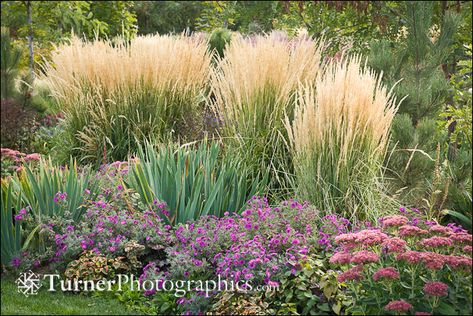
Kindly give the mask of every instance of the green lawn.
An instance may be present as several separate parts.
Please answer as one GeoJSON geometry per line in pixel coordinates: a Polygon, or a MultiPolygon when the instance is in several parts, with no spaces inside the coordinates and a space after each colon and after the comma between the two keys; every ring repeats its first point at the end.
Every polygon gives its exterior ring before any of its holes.
{"type": "Polygon", "coordinates": [[[104,315],[126,315],[135,314],[135,312],[131,311],[117,300],[79,295],[60,292],[48,292],[45,288],[41,288],[38,294],[27,297],[17,291],[17,285],[10,279],[1,279],[1,315],[23,315],[27,314],[44,315],[50,315],[61,314],[72,315],[76,314],[85,315],[91,315],[95,314],[104,315]]]}

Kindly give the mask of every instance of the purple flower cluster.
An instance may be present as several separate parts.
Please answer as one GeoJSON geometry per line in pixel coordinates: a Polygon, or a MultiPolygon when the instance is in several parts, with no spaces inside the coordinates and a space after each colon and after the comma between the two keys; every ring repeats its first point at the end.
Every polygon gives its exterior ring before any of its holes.
{"type": "Polygon", "coordinates": [[[59,192],[56,193],[54,197],[54,201],[55,203],[59,203],[61,201],[65,201],[66,197],[67,199],[67,194],[65,191],[64,193],[59,191],[59,192]]]}
{"type": "Polygon", "coordinates": [[[15,221],[20,221],[26,219],[24,218],[27,214],[27,210],[24,208],[20,210],[18,214],[14,216],[15,221]]]}
{"type": "Polygon", "coordinates": [[[151,210],[142,212],[131,210],[120,210],[112,202],[108,203],[101,201],[92,201],[81,223],[65,222],[56,223],[53,221],[45,227],[53,241],[54,249],[54,257],[49,260],[55,262],[64,259],[69,259],[80,254],[82,251],[91,250],[98,254],[105,254],[113,256],[124,255],[126,244],[131,241],[135,241],[139,244],[150,247],[154,249],[161,249],[172,243],[173,237],[164,226],[161,219],[157,213],[151,210]]]}
{"type": "Polygon", "coordinates": [[[321,219],[321,225],[318,231],[319,235],[318,244],[327,250],[333,249],[335,244],[334,239],[337,236],[341,234],[347,233],[350,223],[348,219],[339,217],[336,215],[327,215],[321,219]]]}
{"type": "Polygon", "coordinates": [[[207,271],[213,271],[214,276],[219,274],[223,277],[233,281],[246,280],[258,283],[275,284],[277,279],[277,274],[287,271],[294,271],[299,268],[299,264],[313,249],[316,238],[317,211],[309,207],[307,203],[302,204],[293,200],[282,203],[281,207],[270,207],[266,198],[253,197],[248,203],[248,207],[240,215],[227,213],[221,218],[211,216],[203,217],[196,222],[179,225],[175,230],[175,237],[179,243],[167,250],[171,263],[170,271],[173,277],[185,277],[207,271]]]}

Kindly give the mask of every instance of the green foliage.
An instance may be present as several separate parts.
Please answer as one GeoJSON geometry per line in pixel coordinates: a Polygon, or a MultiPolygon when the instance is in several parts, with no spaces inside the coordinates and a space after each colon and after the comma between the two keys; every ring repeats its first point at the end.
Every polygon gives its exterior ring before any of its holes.
{"type": "Polygon", "coordinates": [[[400,193],[400,200],[406,202],[411,198],[419,199],[408,204],[415,205],[419,205],[425,189],[429,180],[432,176],[435,165],[436,151],[437,145],[442,136],[438,131],[435,121],[431,119],[422,119],[415,128],[412,124],[411,117],[407,114],[400,114],[393,121],[391,137],[391,144],[388,167],[395,177],[396,181],[391,184],[395,186],[393,191],[400,193]],[[401,193],[400,190],[407,190],[401,193]]]}
{"type": "Polygon", "coordinates": [[[159,291],[151,296],[145,296],[144,291],[135,289],[136,287],[132,289],[129,282],[121,285],[121,290],[119,290],[119,285],[115,283],[112,287],[112,291],[105,291],[99,292],[97,291],[92,294],[95,297],[102,297],[105,299],[110,299],[117,300],[131,310],[138,314],[155,315],[163,315],[178,314],[178,308],[176,302],[177,298],[173,292],[159,291]]]}
{"type": "Polygon", "coordinates": [[[280,280],[280,285],[276,291],[267,294],[266,300],[280,306],[277,310],[278,314],[320,315],[327,315],[333,313],[340,315],[342,308],[346,307],[349,303],[336,279],[337,275],[335,271],[327,271],[326,259],[321,256],[314,258],[309,258],[304,262],[301,263],[301,268],[294,274],[289,270],[280,280]],[[289,307],[292,306],[293,310],[289,307]]]}
{"type": "Polygon", "coordinates": [[[440,220],[443,208],[454,208],[462,213],[471,213],[471,181],[461,173],[471,173],[471,164],[466,162],[471,153],[471,145],[460,148],[455,145],[457,131],[463,140],[472,124],[468,120],[468,108],[463,109],[459,106],[445,106],[450,100],[450,84],[446,77],[448,70],[446,63],[452,55],[456,31],[460,23],[459,16],[449,11],[444,11],[440,17],[435,14],[438,9],[433,2],[406,2],[406,27],[401,29],[396,40],[372,41],[368,64],[379,72],[383,72],[384,81],[392,87],[396,96],[404,98],[399,109],[400,115],[394,120],[390,148],[391,153],[386,161],[387,175],[391,180],[392,194],[400,199],[403,204],[420,206],[431,215],[440,220]],[[439,115],[445,119],[440,124],[444,129],[439,131],[436,121],[439,115]],[[454,124],[459,124],[459,129],[455,132],[454,124]]]}
{"type": "Polygon", "coordinates": [[[133,9],[136,14],[139,34],[152,34],[157,33],[161,34],[172,33],[180,33],[184,31],[188,31],[192,32],[196,30],[197,19],[200,15],[205,5],[202,1],[135,1],[133,9]]]}
{"type": "Polygon", "coordinates": [[[99,281],[103,279],[110,280],[114,279],[115,275],[118,273],[130,270],[130,268],[124,261],[125,257],[108,258],[105,256],[96,254],[92,251],[86,251],[76,260],[72,261],[68,264],[64,275],[70,280],[77,281],[87,281],[85,280],[99,281]]]}
{"type": "Polygon", "coordinates": [[[450,141],[455,144],[463,147],[467,147],[471,148],[472,140],[472,58],[472,46],[471,43],[465,46],[466,55],[467,59],[463,59],[458,62],[457,68],[458,68],[457,72],[451,76],[450,81],[453,91],[453,104],[447,105],[446,109],[440,113],[440,118],[439,122],[440,127],[449,132],[450,141]]]}
{"type": "Polygon", "coordinates": [[[232,32],[227,29],[222,29],[216,29],[211,33],[209,41],[209,48],[211,51],[214,50],[216,51],[219,57],[223,57],[226,45],[230,43],[232,36],[232,32]]]}
{"type": "MultiPolygon", "coordinates": [[[[264,295],[260,292],[252,293],[244,293],[229,291],[225,291],[219,293],[215,298],[215,302],[212,306],[210,314],[221,315],[233,314],[246,315],[276,315],[276,310],[269,307],[269,303],[265,299],[264,295]]],[[[293,313],[295,309],[287,309],[285,314],[293,313]]]]}
{"type": "Polygon", "coordinates": [[[21,209],[19,199],[15,199],[13,193],[13,187],[11,183],[5,183],[2,179],[1,192],[1,264],[6,266],[11,264],[12,259],[19,254],[22,246],[22,239],[21,241],[22,231],[21,224],[14,221],[14,215],[21,209]]]}
{"type": "Polygon", "coordinates": [[[17,47],[13,47],[10,38],[9,29],[2,27],[1,30],[1,49],[0,53],[1,65],[1,99],[5,99],[10,98],[16,96],[14,85],[15,84],[14,80],[18,77],[18,68],[22,53],[22,51],[17,47]]]}
{"type": "Polygon", "coordinates": [[[31,207],[31,213],[32,217],[40,222],[43,217],[50,217],[54,215],[62,216],[66,211],[71,213],[72,217],[75,221],[79,221],[86,208],[84,204],[86,198],[83,193],[86,189],[90,190],[90,198],[94,198],[97,195],[98,183],[88,168],[79,170],[75,161],[71,158],[69,166],[61,167],[56,166],[49,160],[44,160],[39,164],[37,172],[34,172],[26,165],[25,172],[12,178],[12,183],[14,187],[14,193],[16,198],[21,200],[23,205],[31,207]],[[59,198],[58,194],[65,194],[64,198],[59,198]]]}
{"type": "MultiPolygon", "coordinates": [[[[67,2],[61,1],[54,2],[46,1],[27,1],[31,3],[32,17],[32,26],[35,56],[34,57],[35,62],[41,62],[43,57],[47,57],[52,49],[54,44],[62,41],[70,37],[72,33],[91,39],[97,36],[102,38],[123,35],[128,38],[136,34],[136,18],[132,11],[133,3],[125,1],[111,1],[107,2],[95,1],[72,1],[67,2]]],[[[27,21],[26,1],[3,1],[1,13],[2,26],[7,26],[11,28],[12,33],[22,49],[26,49],[26,39],[29,32],[27,21]]],[[[28,54],[23,54],[22,65],[26,67],[28,54]]]]}
{"type": "Polygon", "coordinates": [[[420,120],[416,127],[412,126],[411,117],[407,114],[401,114],[393,120],[391,145],[388,156],[388,172],[390,179],[391,193],[404,204],[419,207],[440,221],[443,216],[442,211],[446,209],[456,210],[471,218],[471,148],[460,148],[456,151],[454,160],[448,159],[448,149],[447,134],[439,130],[435,120],[426,118],[420,120]]]}
{"type": "Polygon", "coordinates": [[[214,302],[211,309],[211,313],[220,314],[265,315],[319,315],[342,314],[342,310],[351,304],[350,299],[344,295],[343,291],[336,278],[337,274],[335,271],[327,271],[326,259],[321,256],[319,257],[309,257],[298,264],[298,269],[294,272],[288,271],[284,274],[279,275],[278,281],[279,285],[275,287],[266,286],[265,291],[255,291],[221,292],[213,298],[214,302]]]}
{"type": "Polygon", "coordinates": [[[400,97],[405,97],[399,109],[399,113],[408,113],[411,117],[414,125],[422,118],[428,116],[432,117],[438,112],[448,96],[448,81],[440,68],[451,52],[454,34],[459,22],[458,17],[449,12],[446,13],[441,25],[441,30],[437,31],[432,23],[433,2],[407,2],[406,29],[400,34],[400,38],[397,42],[384,40],[372,42],[368,62],[371,67],[379,72],[383,72],[384,81],[391,87],[395,86],[394,91],[400,97]]]}
{"type": "MultiPolygon", "coordinates": [[[[2,181],[2,190],[6,200],[2,200],[2,209],[6,209],[2,215],[10,215],[10,220],[6,219],[1,223],[6,225],[2,231],[11,236],[13,228],[9,228],[11,223],[13,211],[19,212],[20,219],[15,223],[15,230],[20,230],[20,225],[25,225],[21,239],[21,245],[23,250],[45,251],[45,244],[42,226],[52,216],[66,217],[70,215],[75,221],[79,221],[86,208],[85,201],[87,197],[83,194],[86,189],[90,190],[90,197],[97,196],[98,183],[87,170],[79,172],[75,163],[71,158],[70,167],[60,168],[52,165],[51,161],[41,161],[36,172],[26,165],[24,170],[10,179],[2,181]],[[5,213],[9,208],[11,213],[5,213]]],[[[4,249],[9,249],[14,246],[6,244],[4,249]]],[[[6,242],[11,242],[11,238],[6,238],[6,242]]],[[[2,238],[2,250],[4,246],[2,238]]]]}
{"type": "Polygon", "coordinates": [[[166,203],[171,213],[164,219],[172,224],[181,223],[207,215],[223,216],[224,212],[240,212],[249,198],[254,195],[263,193],[267,183],[267,174],[263,172],[259,174],[252,174],[251,169],[245,166],[240,158],[222,152],[217,142],[208,144],[204,141],[197,149],[183,147],[177,148],[172,146],[156,148],[149,144],[139,150],[139,161],[130,169],[131,177],[128,186],[140,194],[144,204],[152,206],[156,199],[166,203]]]}

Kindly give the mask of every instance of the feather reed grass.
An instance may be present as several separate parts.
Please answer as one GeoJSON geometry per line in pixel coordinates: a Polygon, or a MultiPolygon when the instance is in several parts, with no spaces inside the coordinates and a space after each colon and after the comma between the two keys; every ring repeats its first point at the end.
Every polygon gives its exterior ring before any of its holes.
{"type": "Polygon", "coordinates": [[[173,133],[172,139],[188,138],[189,127],[198,124],[203,104],[208,87],[211,57],[204,38],[181,36],[139,36],[129,41],[121,40],[105,40],[83,41],[75,36],[71,41],[56,48],[51,55],[51,60],[43,65],[44,79],[61,109],[65,114],[65,129],[71,143],[70,153],[91,161],[99,160],[105,152],[105,159],[123,159],[137,148],[137,139],[154,137],[159,140],[166,139],[173,133]]]}
{"type": "Polygon", "coordinates": [[[297,187],[299,195],[323,209],[333,211],[350,218],[367,219],[376,219],[386,206],[380,203],[383,198],[382,177],[382,164],[389,136],[390,126],[398,107],[396,100],[381,83],[381,77],[363,65],[360,57],[345,58],[341,62],[332,61],[325,69],[323,74],[316,79],[314,85],[301,85],[298,90],[294,119],[286,117],[285,124],[289,136],[291,151],[294,157],[297,187]]]}
{"type": "Polygon", "coordinates": [[[294,107],[293,96],[296,89],[301,82],[312,82],[316,77],[321,67],[322,44],[304,37],[292,39],[282,38],[275,33],[268,35],[260,35],[247,38],[240,36],[234,36],[231,43],[226,47],[223,58],[217,57],[217,64],[212,73],[212,89],[215,99],[211,106],[223,122],[221,133],[228,144],[255,166],[255,170],[260,170],[269,166],[271,170],[271,185],[273,192],[277,191],[284,192],[288,186],[291,163],[288,158],[286,142],[287,137],[283,122],[285,115],[292,117],[294,107]]]}

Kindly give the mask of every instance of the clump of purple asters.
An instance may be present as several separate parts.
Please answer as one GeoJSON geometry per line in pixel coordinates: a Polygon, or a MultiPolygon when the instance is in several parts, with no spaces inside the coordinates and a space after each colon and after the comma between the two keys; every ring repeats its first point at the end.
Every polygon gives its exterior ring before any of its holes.
{"type": "Polygon", "coordinates": [[[235,281],[243,280],[250,280],[255,283],[268,284],[276,282],[278,273],[289,271],[293,272],[300,268],[299,263],[305,259],[313,249],[315,242],[314,232],[317,232],[318,213],[306,203],[300,203],[294,200],[284,202],[278,207],[270,207],[266,198],[253,197],[240,214],[226,214],[221,218],[210,216],[203,217],[195,222],[178,225],[175,230],[175,237],[179,243],[167,250],[171,264],[170,273],[175,277],[185,277],[184,272],[191,275],[203,271],[209,271],[208,267],[215,267],[214,276],[220,275],[225,278],[235,281]]]}
{"type": "Polygon", "coordinates": [[[326,250],[332,249],[336,246],[334,241],[335,237],[341,234],[347,233],[350,223],[348,219],[340,217],[336,215],[326,215],[321,220],[321,225],[318,231],[319,237],[317,243],[321,246],[326,250]]]}
{"type": "Polygon", "coordinates": [[[61,201],[65,201],[66,197],[67,199],[67,194],[66,192],[62,192],[60,191],[56,193],[53,200],[54,200],[55,203],[59,203],[61,201]]]}
{"type": "Polygon", "coordinates": [[[115,257],[126,254],[127,243],[134,242],[149,249],[160,250],[171,244],[174,239],[170,232],[166,230],[160,216],[153,210],[144,211],[123,209],[112,201],[107,203],[100,200],[89,202],[89,206],[80,222],[75,222],[71,219],[59,218],[52,218],[44,228],[53,246],[53,256],[50,261],[55,262],[76,257],[83,251],[91,250],[98,254],[105,254],[115,257]]]}

